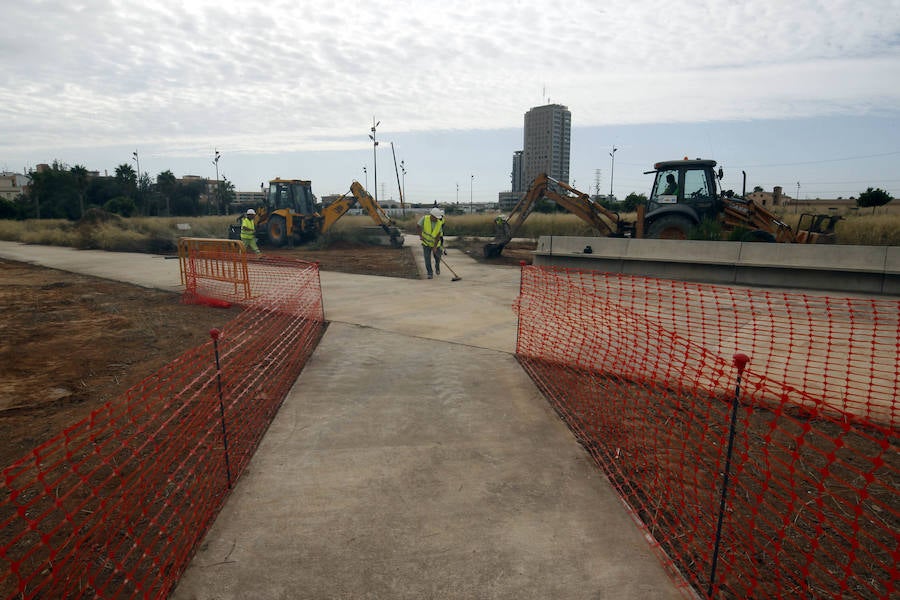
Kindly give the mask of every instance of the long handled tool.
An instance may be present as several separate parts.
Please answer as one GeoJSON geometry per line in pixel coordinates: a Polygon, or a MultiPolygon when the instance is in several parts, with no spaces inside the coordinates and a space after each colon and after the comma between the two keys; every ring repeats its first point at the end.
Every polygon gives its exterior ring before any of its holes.
{"type": "MultiPolygon", "coordinates": [[[[442,260],[443,264],[449,269],[454,276],[451,280],[453,282],[461,280],[461,278],[455,271],[446,261],[447,260],[442,260]]],[[[438,258],[437,252],[443,252],[445,256],[446,254],[445,250],[437,246],[433,252],[434,255],[437,262],[438,258]]]]}

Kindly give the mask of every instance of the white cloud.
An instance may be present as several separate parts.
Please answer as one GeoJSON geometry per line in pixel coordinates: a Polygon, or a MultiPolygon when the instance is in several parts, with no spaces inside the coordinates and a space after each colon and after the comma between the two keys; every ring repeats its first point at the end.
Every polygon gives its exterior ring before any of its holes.
{"type": "Polygon", "coordinates": [[[0,150],[5,155],[31,148],[152,143],[174,153],[225,141],[244,150],[270,150],[274,139],[286,150],[365,147],[364,133],[374,114],[383,119],[385,131],[520,128],[524,110],[544,101],[543,92],[574,110],[577,125],[698,121],[847,114],[895,110],[900,104],[900,54],[900,0],[799,0],[787,4],[779,0],[636,1],[439,1],[336,0],[331,2],[166,0],[139,3],[110,0],[19,0],[5,10],[4,22],[14,24],[0,43],[0,150]]]}

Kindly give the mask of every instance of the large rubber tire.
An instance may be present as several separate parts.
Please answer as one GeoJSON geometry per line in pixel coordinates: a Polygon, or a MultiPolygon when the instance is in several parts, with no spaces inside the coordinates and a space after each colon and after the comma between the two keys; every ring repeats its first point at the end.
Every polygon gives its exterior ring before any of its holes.
{"type": "Polygon", "coordinates": [[[753,230],[744,234],[741,238],[741,242],[759,242],[772,243],[776,242],[775,236],[768,232],[761,230],[753,230]]]}
{"type": "Polygon", "coordinates": [[[654,221],[647,229],[647,238],[654,239],[663,239],[684,240],[688,239],[689,232],[695,225],[691,220],[686,217],[679,215],[665,215],[654,221]]]}
{"type": "Polygon", "coordinates": [[[486,258],[495,258],[501,255],[503,249],[505,244],[489,243],[484,246],[483,251],[483,256],[486,258]]]}
{"type": "Polygon", "coordinates": [[[285,218],[279,215],[272,215],[268,220],[266,228],[267,233],[267,237],[269,244],[275,247],[283,247],[287,242],[288,237],[286,229],[286,223],[285,218]]]}

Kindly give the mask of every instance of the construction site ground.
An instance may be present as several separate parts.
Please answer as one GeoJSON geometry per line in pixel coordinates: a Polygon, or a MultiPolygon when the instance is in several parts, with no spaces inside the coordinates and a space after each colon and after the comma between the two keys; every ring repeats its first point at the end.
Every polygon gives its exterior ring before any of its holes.
{"type": "MultiPolygon", "coordinates": [[[[232,318],[239,308],[213,310],[181,303],[179,293],[146,288],[0,258],[0,331],[3,341],[0,351],[0,440],[0,466],[6,466],[189,349],[209,339],[209,330],[232,318]]],[[[323,250],[285,249],[277,253],[319,262],[320,269],[392,277],[419,278],[410,247],[400,250],[379,246],[341,243],[323,250]]]]}
{"type": "MultiPolygon", "coordinates": [[[[224,312],[180,303],[180,293],[140,287],[0,258],[0,334],[4,341],[0,349],[0,440],[0,466],[6,466],[184,352],[208,339],[209,330],[232,317],[238,306],[224,312]]],[[[397,249],[381,246],[340,242],[323,249],[291,248],[264,251],[318,262],[323,271],[416,279],[420,278],[412,245],[397,249]]],[[[506,255],[490,262],[511,265],[527,259],[528,243],[516,243],[506,255]]],[[[449,246],[481,260],[479,242],[459,242],[449,246]]]]}
{"type": "MultiPolygon", "coordinates": [[[[425,282],[420,248],[408,237],[405,249],[343,244],[323,250],[298,248],[276,252],[319,262],[329,330],[275,420],[257,454],[195,556],[173,599],[335,597],[650,598],[680,596],[677,580],[669,579],[607,482],[555,416],[512,356],[516,335],[512,306],[518,289],[518,261],[530,259],[528,241],[510,245],[500,260],[481,258],[482,240],[449,240],[447,262],[463,277],[454,283],[447,275],[425,282]]],[[[3,337],[0,388],[0,464],[5,465],[120,393],[230,320],[236,310],[181,305],[177,262],[166,257],[40,247],[0,242],[0,295],[5,309],[0,316],[3,337]]]]}
{"type": "MultiPolygon", "coordinates": [[[[349,246],[319,253],[295,248],[295,255],[319,262],[328,331],[282,407],[172,597],[185,600],[221,598],[682,598],[684,590],[671,578],[609,484],[514,359],[516,323],[512,305],[518,292],[519,268],[485,261],[475,252],[451,245],[446,261],[461,277],[453,282],[446,271],[433,281],[425,280],[417,240],[407,237],[407,249],[367,248],[355,254],[349,246]]],[[[181,305],[178,261],[159,256],[55,248],[0,242],[0,281],[4,305],[0,423],[5,465],[120,393],[181,352],[206,340],[210,329],[228,323],[234,310],[181,305]]]]}

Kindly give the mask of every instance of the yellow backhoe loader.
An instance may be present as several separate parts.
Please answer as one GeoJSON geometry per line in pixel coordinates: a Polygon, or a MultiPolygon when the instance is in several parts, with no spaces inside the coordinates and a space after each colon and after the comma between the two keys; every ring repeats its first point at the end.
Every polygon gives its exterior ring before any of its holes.
{"type": "MultiPolygon", "coordinates": [[[[590,196],[544,174],[536,177],[525,194],[506,219],[497,224],[494,239],[484,246],[484,257],[497,257],[514,236],[541,198],[550,199],[582,219],[605,236],[662,239],[688,239],[691,230],[707,220],[718,222],[723,236],[732,237],[737,231],[741,241],[800,243],[834,243],[834,229],[839,216],[803,213],[795,231],[766,208],[746,198],[746,193],[737,198],[731,191],[719,191],[718,184],[723,176],[721,167],[716,171],[716,161],[700,159],[657,162],[652,170],[644,174],[655,173],[655,179],[647,205],[639,205],[635,221],[624,221],[619,214],[604,207],[590,196]]],[[[746,173],[743,184],[746,190],[746,173]]]]}
{"type": "MultiPolygon", "coordinates": [[[[314,240],[326,232],[357,203],[385,233],[391,246],[398,248],[403,245],[403,235],[394,222],[357,180],[351,184],[350,192],[318,211],[311,189],[311,183],[307,180],[288,180],[277,178],[270,181],[264,205],[257,209],[255,219],[257,237],[261,243],[276,247],[306,243],[314,240]]],[[[229,232],[229,238],[239,239],[239,226],[231,225],[229,232]]]]}

